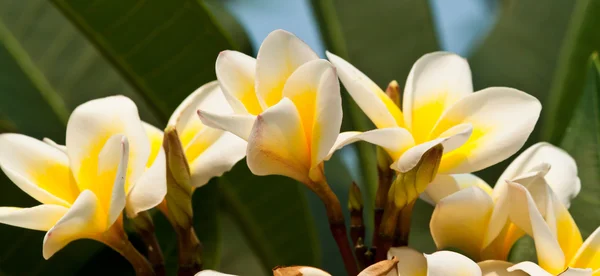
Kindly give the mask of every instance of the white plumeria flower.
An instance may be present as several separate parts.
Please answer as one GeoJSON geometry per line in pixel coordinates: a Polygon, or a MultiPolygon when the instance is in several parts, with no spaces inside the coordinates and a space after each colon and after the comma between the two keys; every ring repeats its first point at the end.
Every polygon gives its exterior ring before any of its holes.
{"type": "Polygon", "coordinates": [[[247,142],[231,133],[204,125],[197,117],[197,110],[201,109],[216,114],[229,114],[234,113],[225,99],[217,81],[213,81],[200,87],[185,99],[174,112],[169,120],[168,125],[175,127],[179,135],[187,161],[190,167],[192,187],[197,188],[207,184],[211,178],[220,176],[231,169],[238,161],[245,157],[247,142]]]}
{"type": "MultiPolygon", "coordinates": [[[[541,208],[539,200],[529,189],[518,183],[510,182],[507,186],[507,195],[508,215],[517,228],[523,231],[534,239],[539,267],[532,263],[521,263],[511,268],[525,271],[532,275],[598,275],[600,271],[600,228],[596,229],[583,243],[580,231],[563,204],[557,200],[546,204],[545,208],[541,208]],[[542,273],[545,269],[546,273],[542,273]]],[[[540,182],[544,182],[542,178],[537,178],[540,182]]]]}
{"type": "MultiPolygon", "coordinates": [[[[79,106],[72,113],[67,124],[66,147],[48,144],[30,137],[18,134],[0,134],[0,167],[17,186],[42,204],[31,208],[7,207],[0,207],[0,223],[36,230],[47,231],[43,244],[43,256],[47,259],[70,242],[77,239],[86,238],[102,241],[111,235],[107,232],[115,222],[120,222],[123,209],[131,216],[156,206],[162,201],[166,193],[166,174],[165,155],[160,145],[150,142],[139,116],[135,104],[128,98],[121,96],[115,96],[90,101],[79,106]]],[[[150,126],[148,131],[154,131],[150,126]]]]}
{"type": "Polygon", "coordinates": [[[235,134],[248,142],[247,152],[247,162],[250,169],[255,175],[265,175],[276,174],[291,177],[304,183],[322,180],[322,162],[328,154],[338,136],[342,118],[341,100],[337,76],[333,67],[328,61],[320,59],[305,43],[290,33],[278,29],[267,36],[260,48],[256,60],[239,52],[227,51],[220,53],[216,63],[216,73],[224,94],[236,114],[230,115],[220,115],[201,108],[198,113],[206,125],[223,129],[235,134]]]}
{"type": "Polygon", "coordinates": [[[441,138],[456,137],[443,143],[444,153],[439,169],[439,174],[467,173],[480,170],[495,164],[509,157],[521,148],[534,128],[541,110],[541,105],[536,98],[515,89],[503,87],[492,87],[473,93],[470,68],[466,60],[454,54],[442,52],[434,52],[423,56],[414,64],[406,81],[401,110],[373,81],[345,60],[331,53],[327,53],[328,58],[335,66],[342,82],[355,101],[378,129],[362,133],[358,132],[342,133],[335,147],[340,147],[358,140],[363,140],[383,147],[396,162],[391,168],[403,172],[402,165],[398,160],[406,150],[414,146],[441,138]]]}
{"type": "MultiPolygon", "coordinates": [[[[484,181],[474,175],[469,174],[455,175],[439,175],[427,188],[425,193],[427,201],[437,204],[430,222],[430,229],[435,242],[438,248],[454,247],[459,249],[476,259],[493,259],[506,260],[512,246],[524,233],[516,228],[508,219],[506,213],[508,209],[506,198],[507,192],[507,181],[512,180],[524,184],[530,190],[541,209],[546,210],[547,206],[556,206],[554,214],[558,214],[564,217],[569,216],[564,205],[563,201],[569,202],[580,190],[580,181],[577,175],[577,168],[572,157],[562,150],[547,143],[538,143],[527,149],[512,162],[501,176],[493,189],[484,181]],[[560,191],[564,194],[559,198],[553,190],[560,191]]],[[[544,213],[550,220],[552,215],[544,213]]]]}
{"type": "Polygon", "coordinates": [[[391,248],[388,252],[388,258],[396,257],[399,261],[397,264],[397,273],[392,276],[403,276],[407,275],[412,276],[481,276],[504,275],[517,276],[526,274],[519,272],[508,273],[507,268],[513,264],[502,261],[488,261],[476,263],[465,256],[455,252],[449,251],[440,251],[429,254],[424,254],[407,247],[391,248]]]}

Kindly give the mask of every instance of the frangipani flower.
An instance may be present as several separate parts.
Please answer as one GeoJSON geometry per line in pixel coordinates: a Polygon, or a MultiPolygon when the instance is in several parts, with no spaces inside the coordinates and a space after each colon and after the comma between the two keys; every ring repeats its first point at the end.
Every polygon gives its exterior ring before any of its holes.
{"type": "MultiPolygon", "coordinates": [[[[168,125],[177,130],[191,173],[191,185],[195,188],[205,185],[213,177],[217,177],[228,171],[240,160],[246,156],[246,142],[231,133],[204,125],[198,118],[196,112],[200,109],[217,114],[229,114],[234,113],[225,99],[217,81],[213,81],[200,87],[185,99],[174,112],[169,120],[168,125]]],[[[162,144],[162,134],[160,140],[162,144]]]]}
{"type": "Polygon", "coordinates": [[[524,233],[508,220],[509,201],[506,181],[511,180],[522,184],[530,190],[543,213],[548,219],[550,224],[557,224],[550,220],[555,216],[568,224],[572,221],[562,201],[569,201],[579,192],[580,184],[574,160],[564,151],[547,143],[538,143],[527,149],[510,164],[498,181],[493,189],[481,179],[471,174],[455,175],[440,175],[426,188],[427,200],[437,204],[431,219],[430,226],[431,233],[438,248],[454,247],[459,249],[476,259],[494,259],[505,260],[513,245],[524,233]],[[552,190],[562,191],[564,196],[559,198],[552,190]],[[548,214],[546,210],[554,211],[548,214]]]}
{"type": "MultiPolygon", "coordinates": [[[[517,264],[512,269],[520,269],[532,275],[557,275],[564,271],[564,275],[598,275],[600,271],[600,228],[597,228],[583,243],[579,229],[566,209],[558,200],[552,205],[540,206],[538,198],[521,184],[510,182],[507,186],[507,196],[509,208],[508,214],[515,225],[534,239],[538,262],[539,266],[529,262],[517,264]]],[[[536,178],[533,182],[540,182],[536,185],[546,184],[543,178],[536,178]]],[[[554,193],[549,189],[550,195],[554,193]]]]}
{"type": "Polygon", "coordinates": [[[74,110],[67,124],[66,141],[66,148],[52,143],[48,144],[30,137],[18,134],[0,134],[0,166],[5,173],[18,187],[42,204],[31,208],[7,207],[0,207],[0,223],[36,230],[48,231],[43,241],[43,255],[46,259],[75,239],[87,238],[102,241],[115,248],[114,240],[121,230],[121,213],[126,208],[129,215],[134,216],[139,212],[152,208],[161,202],[166,194],[165,171],[165,156],[160,144],[151,143],[146,132],[155,132],[153,128],[143,125],[139,118],[137,108],[131,100],[120,95],[86,102],[74,110]]]}
{"type": "Polygon", "coordinates": [[[256,175],[280,174],[305,183],[322,181],[322,163],[332,147],[339,133],[342,117],[341,100],[337,78],[334,68],[328,61],[320,59],[305,43],[290,33],[281,30],[277,30],[268,35],[261,46],[256,60],[239,52],[231,51],[222,52],[217,59],[216,66],[217,76],[224,94],[236,114],[232,115],[219,115],[203,109],[199,109],[199,114],[206,125],[223,129],[231,132],[248,141],[247,154],[247,162],[250,169],[256,175]]]}
{"type": "Polygon", "coordinates": [[[445,150],[439,169],[439,174],[466,173],[480,170],[504,160],[521,148],[532,131],[539,116],[541,108],[539,101],[530,95],[512,88],[500,87],[489,88],[473,93],[470,68],[466,60],[456,55],[443,52],[435,52],[423,56],[414,64],[406,82],[402,104],[402,110],[369,78],[345,60],[331,53],[327,53],[328,58],[335,66],[342,82],[352,97],[378,129],[362,133],[358,132],[342,133],[335,147],[340,147],[358,140],[362,140],[384,147],[396,163],[391,166],[396,170],[402,171],[399,159],[406,150],[414,146],[437,139],[459,135],[467,136],[467,139],[459,139],[449,149],[444,145],[445,150]]]}

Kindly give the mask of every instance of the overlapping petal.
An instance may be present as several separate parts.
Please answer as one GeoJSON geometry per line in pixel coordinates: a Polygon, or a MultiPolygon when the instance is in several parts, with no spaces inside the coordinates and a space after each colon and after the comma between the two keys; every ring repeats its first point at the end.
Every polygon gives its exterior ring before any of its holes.
{"type": "Polygon", "coordinates": [[[325,60],[314,60],[305,63],[297,68],[289,77],[283,89],[283,96],[289,98],[294,104],[299,113],[305,134],[306,139],[310,146],[311,169],[321,163],[328,154],[335,142],[338,136],[342,121],[342,114],[341,97],[339,91],[339,83],[333,66],[325,60]]]}
{"type": "Polygon", "coordinates": [[[241,114],[248,114],[258,115],[263,109],[259,103],[255,89],[256,59],[236,51],[222,51],[219,55],[216,61],[215,70],[222,90],[225,97],[235,112],[241,114]]]}
{"type": "Polygon", "coordinates": [[[263,110],[278,103],[281,100],[283,88],[288,78],[295,70],[306,62],[318,59],[317,55],[309,46],[294,35],[284,30],[275,30],[268,35],[264,40],[258,52],[256,60],[256,81],[255,86],[258,100],[263,110]]]}
{"type": "Polygon", "coordinates": [[[0,167],[13,182],[22,190],[40,202],[46,204],[54,204],[64,206],[68,208],[75,200],[79,194],[79,190],[75,181],[71,175],[69,164],[69,160],[66,154],[58,149],[33,138],[19,134],[9,134],[0,134],[0,167]]]}
{"type": "Polygon", "coordinates": [[[537,99],[523,92],[510,88],[497,87],[485,89],[471,94],[459,100],[445,111],[432,131],[430,136],[435,138],[457,125],[469,123],[473,128],[470,138],[463,146],[445,155],[440,166],[440,173],[466,173],[480,170],[504,160],[521,148],[531,133],[540,114],[541,106],[537,99]]]}
{"type": "Polygon", "coordinates": [[[440,118],[443,112],[459,100],[473,92],[470,68],[466,59],[454,54],[445,52],[436,52],[425,55],[415,62],[408,76],[405,87],[403,101],[403,108],[405,121],[407,126],[411,131],[416,141],[420,143],[428,140],[431,131],[436,123],[440,118]]]}
{"type": "Polygon", "coordinates": [[[47,231],[55,225],[61,217],[65,215],[68,210],[68,208],[64,206],[51,204],[44,204],[29,208],[7,207],[0,207],[0,223],[11,225],[13,226],[42,231],[47,231]]]}
{"type": "Polygon", "coordinates": [[[247,152],[247,160],[248,166],[253,173],[257,175],[268,175],[272,174],[283,175],[297,180],[301,182],[305,182],[309,181],[308,177],[311,161],[309,147],[305,136],[305,132],[300,115],[293,102],[286,97],[277,104],[268,109],[258,116],[249,138],[247,152]]]}

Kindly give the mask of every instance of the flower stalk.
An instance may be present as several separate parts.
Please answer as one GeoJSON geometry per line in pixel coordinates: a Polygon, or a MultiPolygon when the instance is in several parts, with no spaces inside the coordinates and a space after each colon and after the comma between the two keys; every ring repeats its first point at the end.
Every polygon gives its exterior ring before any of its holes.
{"type": "Polygon", "coordinates": [[[156,275],[150,263],[142,254],[138,252],[128,239],[127,235],[123,228],[123,221],[121,216],[115,222],[108,230],[97,237],[95,239],[107,245],[127,259],[134,269],[137,276],[149,276],[156,275]]]}
{"type": "Polygon", "coordinates": [[[325,179],[325,177],[321,170],[322,177],[318,177],[319,181],[313,181],[305,184],[323,201],[330,226],[331,232],[337,244],[345,266],[348,275],[358,275],[358,267],[353,254],[353,250],[349,242],[343,214],[340,202],[336,195],[333,192],[325,179]]]}
{"type": "Polygon", "coordinates": [[[147,253],[148,259],[152,266],[157,276],[167,275],[166,274],[163,254],[155,234],[155,228],[154,223],[150,214],[146,211],[139,213],[136,217],[132,219],[132,223],[135,230],[139,235],[145,244],[147,253]]]}
{"type": "Polygon", "coordinates": [[[202,246],[194,231],[193,224],[193,212],[191,199],[193,191],[191,183],[191,175],[188,163],[176,129],[173,127],[168,127],[165,131],[163,146],[166,152],[167,160],[167,195],[164,201],[159,205],[159,209],[163,212],[170,222],[177,233],[179,254],[179,264],[178,275],[182,276],[193,275],[202,269],[202,246]]]}
{"type": "Polygon", "coordinates": [[[350,234],[352,242],[356,246],[359,240],[364,240],[365,236],[365,228],[363,218],[363,201],[361,192],[357,184],[353,182],[350,191],[349,195],[348,208],[350,212],[350,234]]]}

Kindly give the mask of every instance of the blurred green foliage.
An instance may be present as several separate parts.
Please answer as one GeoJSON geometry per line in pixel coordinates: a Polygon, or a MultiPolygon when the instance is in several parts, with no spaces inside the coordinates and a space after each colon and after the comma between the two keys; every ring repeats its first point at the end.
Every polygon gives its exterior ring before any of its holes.
{"type": "MultiPolygon", "coordinates": [[[[221,50],[233,49],[248,53],[252,50],[243,29],[218,1],[188,0],[153,1],[0,0],[0,132],[20,132],[37,138],[48,137],[63,143],[67,116],[77,105],[94,98],[117,94],[127,95],[136,102],[143,119],[161,128],[180,101],[202,84],[215,79],[214,59],[221,50]]],[[[600,224],[600,138],[600,116],[598,59],[588,74],[586,62],[591,52],[600,50],[600,0],[539,2],[533,0],[501,1],[499,17],[494,28],[468,56],[476,89],[492,86],[510,86],[530,93],[544,102],[542,138],[566,149],[578,162],[583,190],[570,209],[585,237],[600,224]]],[[[295,181],[281,177],[258,177],[251,174],[243,161],[230,172],[199,189],[194,196],[195,227],[205,247],[205,261],[208,267],[239,273],[239,265],[258,262],[246,275],[259,275],[269,272],[273,266],[294,264],[322,266],[335,275],[343,273],[337,249],[329,233],[321,202],[295,181]],[[238,250],[238,241],[245,243],[238,250]],[[220,262],[221,252],[226,259],[220,262]]],[[[403,84],[414,61],[425,53],[438,50],[439,45],[428,1],[354,0],[311,0],[327,49],[351,62],[383,88],[393,79],[403,84]]],[[[41,256],[42,233],[0,224],[0,265],[0,275],[75,274],[131,274],[127,263],[111,250],[95,242],[78,240],[46,262],[41,256]]],[[[372,231],[372,211],[377,179],[374,147],[361,142],[356,147],[359,166],[349,166],[342,155],[355,155],[352,148],[345,149],[326,164],[328,180],[343,204],[346,200],[349,185],[355,179],[365,194],[367,227],[372,231]]],[[[435,250],[428,228],[432,207],[419,201],[415,208],[410,245],[426,252],[435,250]]],[[[0,206],[31,206],[36,203],[0,173],[0,206]]],[[[157,214],[155,220],[169,271],[174,271],[176,263],[175,237],[164,217],[157,214]]],[[[374,127],[344,91],[344,130],[366,130],[374,127]]],[[[491,184],[503,170],[507,161],[480,173],[491,184]]],[[[520,242],[526,253],[532,243],[520,242]]],[[[541,139],[537,132],[531,138],[531,143],[541,139]]]]}

